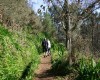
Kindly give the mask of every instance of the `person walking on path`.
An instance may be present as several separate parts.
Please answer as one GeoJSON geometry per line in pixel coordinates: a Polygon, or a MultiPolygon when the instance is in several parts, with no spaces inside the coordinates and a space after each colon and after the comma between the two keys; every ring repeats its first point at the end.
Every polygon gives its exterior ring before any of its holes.
{"type": "Polygon", "coordinates": [[[47,56],[48,48],[48,43],[46,39],[46,37],[42,42],[42,47],[44,55],[45,58],[47,56]]]}
{"type": "Polygon", "coordinates": [[[48,55],[50,55],[51,43],[49,39],[47,40],[48,44],[48,55]]]}

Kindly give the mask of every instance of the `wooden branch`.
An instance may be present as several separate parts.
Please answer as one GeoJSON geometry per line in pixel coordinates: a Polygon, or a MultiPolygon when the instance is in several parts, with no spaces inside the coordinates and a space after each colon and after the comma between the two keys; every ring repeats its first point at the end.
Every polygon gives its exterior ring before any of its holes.
{"type": "Polygon", "coordinates": [[[84,16],[86,17],[80,18],[84,20],[84,19],[89,17],[91,14],[91,12],[92,12],[100,8],[100,5],[99,7],[93,10],[90,10],[92,11],[88,13],[88,15],[84,16]]]}
{"type": "Polygon", "coordinates": [[[84,15],[87,10],[91,10],[91,7],[92,9],[95,5],[95,4],[100,2],[100,0],[97,0],[91,4],[85,9],[83,11],[81,15],[82,17],[84,15]]]}
{"type": "Polygon", "coordinates": [[[57,10],[54,4],[53,5],[53,1],[51,1],[52,4],[58,15],[60,15],[59,11],[57,11],[57,10]]]}

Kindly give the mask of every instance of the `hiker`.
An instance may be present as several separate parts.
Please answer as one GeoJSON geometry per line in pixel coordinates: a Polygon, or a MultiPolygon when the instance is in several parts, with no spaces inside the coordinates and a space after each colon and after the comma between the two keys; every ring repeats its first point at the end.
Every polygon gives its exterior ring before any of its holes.
{"type": "Polygon", "coordinates": [[[42,47],[44,55],[45,58],[47,55],[48,45],[48,41],[47,43],[46,37],[42,42],[42,47]]]}
{"type": "Polygon", "coordinates": [[[51,44],[49,39],[47,40],[48,44],[48,55],[50,55],[50,52],[51,44]]]}

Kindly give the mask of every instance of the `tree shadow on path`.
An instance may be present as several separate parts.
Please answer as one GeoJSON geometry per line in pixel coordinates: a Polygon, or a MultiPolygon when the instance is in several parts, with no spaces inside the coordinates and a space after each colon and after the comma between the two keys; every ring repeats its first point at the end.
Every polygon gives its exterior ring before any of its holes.
{"type": "Polygon", "coordinates": [[[53,80],[58,76],[64,77],[63,76],[63,75],[56,74],[56,72],[53,72],[51,69],[52,64],[51,63],[51,56],[48,56],[44,58],[42,54],[41,59],[41,63],[40,63],[38,68],[35,73],[35,79],[32,80],[53,80]]]}

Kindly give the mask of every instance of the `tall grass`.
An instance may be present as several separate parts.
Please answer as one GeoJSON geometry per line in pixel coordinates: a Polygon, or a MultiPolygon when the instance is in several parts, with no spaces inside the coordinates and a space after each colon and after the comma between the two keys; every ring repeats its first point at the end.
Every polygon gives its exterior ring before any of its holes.
{"type": "Polygon", "coordinates": [[[16,32],[18,31],[14,32],[10,32],[2,26],[0,24],[0,80],[17,80],[21,79],[22,80],[22,77],[25,80],[25,79],[28,80],[32,80],[32,78],[34,74],[35,73],[33,73],[37,66],[39,62],[39,55],[38,50],[36,46],[37,44],[37,47],[39,43],[40,44],[38,39],[37,41],[35,40],[36,36],[31,35],[27,33],[26,36],[24,31],[23,31],[19,33],[16,32]]]}

